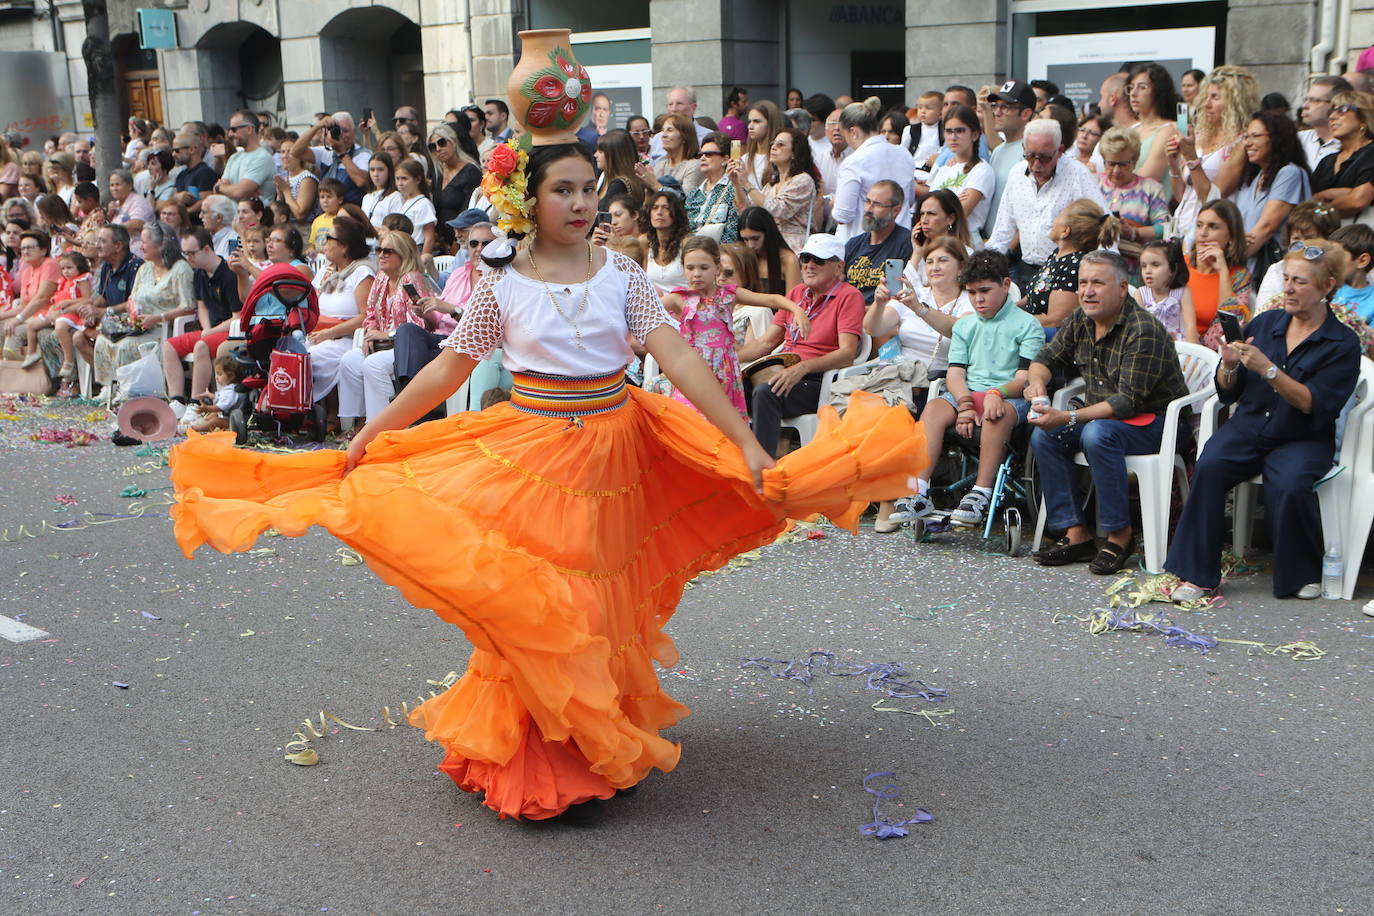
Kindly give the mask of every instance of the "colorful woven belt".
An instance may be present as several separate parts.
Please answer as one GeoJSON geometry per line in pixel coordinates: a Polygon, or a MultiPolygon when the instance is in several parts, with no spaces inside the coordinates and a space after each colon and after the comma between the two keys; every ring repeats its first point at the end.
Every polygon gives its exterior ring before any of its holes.
{"type": "Polygon", "coordinates": [[[511,403],[515,408],[543,416],[566,418],[574,418],[607,412],[616,409],[628,399],[623,370],[604,375],[585,377],[556,376],[529,372],[513,372],[511,403]]]}

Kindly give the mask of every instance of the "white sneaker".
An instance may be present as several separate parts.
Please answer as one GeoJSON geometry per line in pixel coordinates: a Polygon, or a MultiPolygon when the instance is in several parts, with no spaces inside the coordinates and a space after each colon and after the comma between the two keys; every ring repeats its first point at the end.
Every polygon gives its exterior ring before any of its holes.
{"type": "Polygon", "coordinates": [[[906,496],[895,501],[895,507],[888,519],[889,522],[899,524],[909,522],[930,515],[935,509],[927,496],[921,495],[906,496]]]}
{"type": "Polygon", "coordinates": [[[180,401],[173,400],[169,402],[169,408],[177,420],[183,419],[188,409],[188,405],[180,401]]]}
{"type": "Polygon", "coordinates": [[[21,363],[20,369],[27,369],[38,363],[42,358],[40,353],[34,352],[25,357],[21,363]]]}
{"type": "Polygon", "coordinates": [[[1295,593],[1295,597],[1301,600],[1313,600],[1321,597],[1322,593],[1322,588],[1320,583],[1311,583],[1302,587],[1295,593]]]}
{"type": "Polygon", "coordinates": [[[965,527],[976,527],[982,525],[990,502],[990,497],[976,490],[972,490],[964,496],[959,505],[950,515],[950,522],[956,526],[965,527]]]}

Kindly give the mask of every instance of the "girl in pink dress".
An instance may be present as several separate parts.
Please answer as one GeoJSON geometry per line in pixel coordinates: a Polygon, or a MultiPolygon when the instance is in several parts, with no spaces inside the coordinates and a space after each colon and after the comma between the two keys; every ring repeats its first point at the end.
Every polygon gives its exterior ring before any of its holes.
{"type": "MultiPolygon", "coordinates": [[[[783,296],[757,293],[732,284],[718,285],[721,265],[719,248],[715,240],[705,236],[692,236],[682,244],[681,258],[689,286],[676,288],[663,297],[664,306],[679,322],[680,333],[711,368],[731,402],[741,414],[747,417],[748,409],[736,353],[732,319],[735,304],[790,310],[803,338],[809,331],[809,323],[804,310],[783,296]]],[[[652,388],[688,406],[695,406],[665,378],[660,377],[652,388]]]]}

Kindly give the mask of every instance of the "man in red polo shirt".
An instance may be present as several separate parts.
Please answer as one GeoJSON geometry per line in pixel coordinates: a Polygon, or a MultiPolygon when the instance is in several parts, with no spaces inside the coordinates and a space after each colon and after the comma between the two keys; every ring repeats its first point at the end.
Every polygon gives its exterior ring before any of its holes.
{"type": "Polygon", "coordinates": [[[738,355],[742,365],[769,354],[782,344],[782,352],[796,354],[802,361],[783,370],[769,381],[755,386],[750,395],[752,426],[756,438],[769,454],[775,454],[783,417],[814,413],[818,405],[823,373],[854,364],[861,339],[865,306],[862,292],[844,281],[844,243],[832,234],[815,234],[809,237],[799,256],[803,282],[788,293],[788,298],[802,306],[810,319],[810,331],[804,339],[796,332],[790,312],[778,311],[767,334],[740,348],[738,355]]]}

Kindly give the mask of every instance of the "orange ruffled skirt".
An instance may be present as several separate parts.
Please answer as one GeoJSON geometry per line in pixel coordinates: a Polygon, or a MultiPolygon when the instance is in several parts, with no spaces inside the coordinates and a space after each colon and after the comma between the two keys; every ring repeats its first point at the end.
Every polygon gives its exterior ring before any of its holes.
{"type": "Polygon", "coordinates": [[[460,627],[475,648],[464,675],[453,687],[414,710],[409,721],[448,752],[441,767],[466,791],[485,793],[485,804],[503,816],[539,819],[639,783],[651,769],[673,770],[681,748],[659,734],[690,712],[661,689],[653,663],[675,664],[677,649],[663,630],[690,579],[780,535],[787,521],[821,514],[852,531],[868,502],[905,495],[924,461],[923,438],[906,409],[888,407],[877,396],[856,392],[843,419],[825,407],[816,439],[764,473],[764,498],[756,494],[739,450],[696,412],[667,398],[632,389],[623,406],[576,421],[533,414],[505,404],[379,435],[347,478],[344,452],[328,450],[282,456],[235,449],[231,432],[196,435],[171,451],[176,539],[188,558],[203,543],[223,552],[246,551],[269,525],[289,537],[320,524],[360,553],[371,567],[409,601],[460,627]]]}

